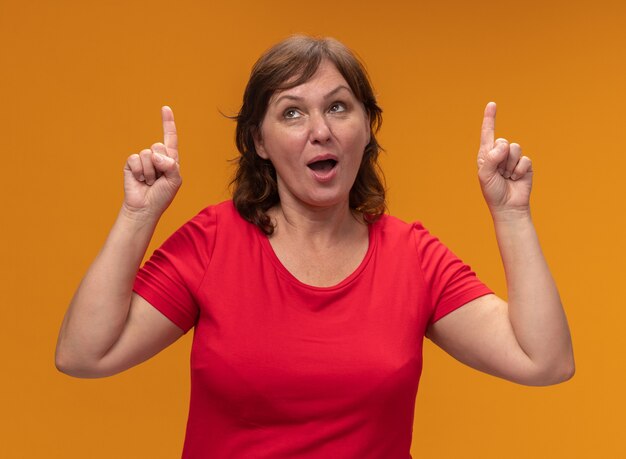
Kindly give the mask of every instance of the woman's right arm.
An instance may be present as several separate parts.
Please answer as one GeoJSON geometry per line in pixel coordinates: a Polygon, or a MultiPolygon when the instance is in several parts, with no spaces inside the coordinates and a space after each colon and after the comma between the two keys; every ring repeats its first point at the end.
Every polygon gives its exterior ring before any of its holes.
{"type": "Polygon", "coordinates": [[[164,141],[129,157],[124,170],[124,202],[114,225],[104,245],[79,286],[65,315],[58,338],[55,359],[57,369],[75,377],[93,378],[112,375],[138,364],[159,352],[182,336],[183,331],[132,290],[135,277],[160,217],[171,202],[181,184],[178,160],[177,134],[172,111],[169,107],[162,107],[164,141]]]}

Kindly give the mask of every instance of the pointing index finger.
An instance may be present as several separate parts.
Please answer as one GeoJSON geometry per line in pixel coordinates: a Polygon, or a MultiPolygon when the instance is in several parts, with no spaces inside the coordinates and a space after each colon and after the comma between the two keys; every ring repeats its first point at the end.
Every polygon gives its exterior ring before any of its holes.
{"type": "Polygon", "coordinates": [[[494,144],[495,128],[496,108],[496,104],[493,102],[489,102],[485,108],[483,121],[481,131],[481,136],[480,149],[485,152],[486,152],[492,149],[494,144]]]}
{"type": "Polygon", "coordinates": [[[168,106],[163,106],[161,110],[163,127],[164,141],[163,142],[167,149],[167,155],[177,161],[178,161],[178,141],[177,132],[172,109],[168,106]]]}

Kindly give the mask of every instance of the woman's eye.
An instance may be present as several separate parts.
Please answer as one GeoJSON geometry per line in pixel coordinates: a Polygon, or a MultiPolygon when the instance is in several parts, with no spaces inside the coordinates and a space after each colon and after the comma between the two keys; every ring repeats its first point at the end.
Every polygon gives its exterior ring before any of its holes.
{"type": "Polygon", "coordinates": [[[330,110],[331,113],[335,113],[342,112],[346,110],[346,108],[345,104],[338,102],[331,105],[330,110]]]}
{"type": "Polygon", "coordinates": [[[300,116],[299,112],[295,109],[287,109],[283,114],[284,117],[288,119],[292,119],[297,118],[300,116]]]}

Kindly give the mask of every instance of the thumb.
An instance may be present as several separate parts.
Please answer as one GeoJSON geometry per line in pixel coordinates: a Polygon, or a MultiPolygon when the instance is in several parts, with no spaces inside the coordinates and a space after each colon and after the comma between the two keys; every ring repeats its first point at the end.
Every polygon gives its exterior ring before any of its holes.
{"type": "Polygon", "coordinates": [[[181,182],[180,176],[179,165],[174,159],[159,153],[153,153],[153,162],[155,169],[163,174],[168,180],[172,180],[176,182],[181,182]]]}
{"type": "Polygon", "coordinates": [[[494,148],[488,151],[483,155],[480,167],[481,172],[486,175],[491,175],[497,173],[500,165],[502,163],[507,159],[509,146],[507,142],[497,142],[494,148]]]}

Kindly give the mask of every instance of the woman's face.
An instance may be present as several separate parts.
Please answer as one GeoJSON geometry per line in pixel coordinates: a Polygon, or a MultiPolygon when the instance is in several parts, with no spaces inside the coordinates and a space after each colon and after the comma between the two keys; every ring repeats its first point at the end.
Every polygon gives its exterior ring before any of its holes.
{"type": "Polygon", "coordinates": [[[356,98],[346,81],[333,64],[323,60],[317,71],[310,80],[298,86],[275,93],[270,100],[259,134],[255,140],[256,151],[262,158],[270,160],[276,169],[279,196],[282,203],[312,207],[328,207],[346,203],[361,163],[365,147],[370,141],[370,129],[369,120],[362,103],[356,98]]]}

